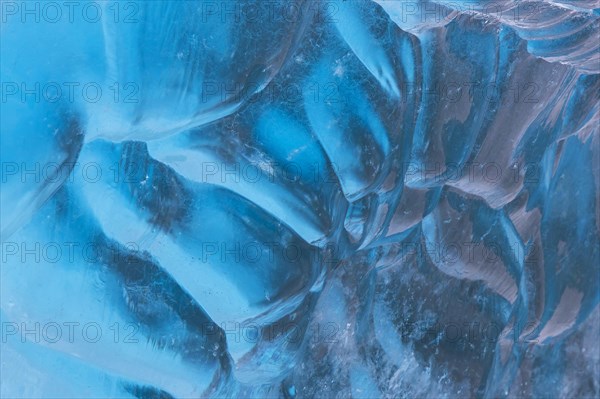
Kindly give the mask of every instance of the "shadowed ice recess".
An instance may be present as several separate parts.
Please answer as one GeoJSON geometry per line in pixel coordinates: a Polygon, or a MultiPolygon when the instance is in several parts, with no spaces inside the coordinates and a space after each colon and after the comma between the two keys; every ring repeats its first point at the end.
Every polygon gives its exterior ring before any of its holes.
{"type": "Polygon", "coordinates": [[[1,217],[2,250],[0,319],[2,327],[1,396],[9,398],[397,398],[600,397],[600,159],[600,2],[593,0],[404,1],[390,0],[160,1],[94,2],[56,14],[37,2],[2,2],[1,217]]]}

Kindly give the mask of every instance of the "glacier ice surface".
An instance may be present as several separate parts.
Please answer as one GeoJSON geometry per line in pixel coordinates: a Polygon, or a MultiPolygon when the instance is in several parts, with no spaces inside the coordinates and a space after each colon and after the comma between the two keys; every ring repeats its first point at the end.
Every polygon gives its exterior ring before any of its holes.
{"type": "Polygon", "coordinates": [[[4,1],[1,5],[1,214],[2,266],[0,272],[1,396],[8,398],[314,398],[600,397],[600,133],[600,5],[597,0],[453,1],[350,0],[124,1],[86,2],[4,1]]]}

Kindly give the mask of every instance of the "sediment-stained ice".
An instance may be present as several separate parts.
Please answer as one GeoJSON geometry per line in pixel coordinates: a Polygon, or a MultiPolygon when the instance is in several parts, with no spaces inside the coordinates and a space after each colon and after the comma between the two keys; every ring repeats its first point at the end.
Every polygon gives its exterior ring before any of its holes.
{"type": "Polygon", "coordinates": [[[327,398],[600,397],[600,66],[600,2],[593,0],[461,1],[341,0],[123,1],[85,2],[1,2],[1,215],[2,265],[0,272],[1,396],[8,398],[327,398]]]}

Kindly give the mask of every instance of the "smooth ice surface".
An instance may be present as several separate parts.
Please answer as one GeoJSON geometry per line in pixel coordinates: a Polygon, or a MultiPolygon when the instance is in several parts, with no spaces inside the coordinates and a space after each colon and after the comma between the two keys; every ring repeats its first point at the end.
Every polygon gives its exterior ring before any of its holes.
{"type": "Polygon", "coordinates": [[[156,1],[42,2],[1,2],[1,214],[2,266],[0,271],[1,395],[7,398],[176,398],[325,398],[600,397],[600,37],[600,2],[593,0],[404,1],[394,0],[156,1]]]}

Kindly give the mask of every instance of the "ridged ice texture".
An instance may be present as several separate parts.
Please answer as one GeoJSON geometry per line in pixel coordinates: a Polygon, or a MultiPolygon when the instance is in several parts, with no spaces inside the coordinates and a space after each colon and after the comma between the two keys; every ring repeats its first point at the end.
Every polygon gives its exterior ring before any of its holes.
{"type": "MultiPolygon", "coordinates": [[[[266,2],[243,0],[235,2],[170,1],[129,2],[135,23],[105,17],[97,24],[83,19],[22,23],[13,9],[2,9],[2,172],[1,367],[3,397],[234,397],[313,398],[599,397],[600,393],[600,305],[600,154],[599,1],[586,0],[468,2],[372,0],[266,2]],[[20,94],[22,81],[30,88],[37,82],[94,82],[105,90],[99,101],[64,94],[55,101],[20,94]],[[133,85],[121,93],[137,101],[117,101],[109,87],[115,83],[133,85]],[[91,323],[103,334],[98,340],[81,338],[81,326],[91,323]]],[[[114,4],[99,2],[105,15],[114,15],[114,4]]]]}

